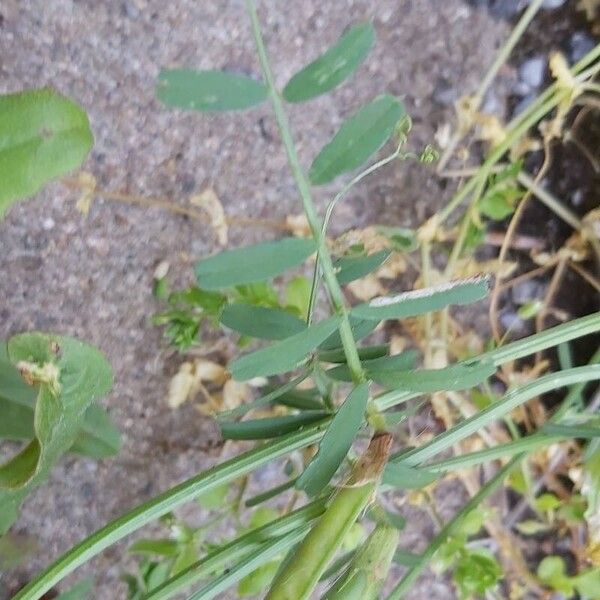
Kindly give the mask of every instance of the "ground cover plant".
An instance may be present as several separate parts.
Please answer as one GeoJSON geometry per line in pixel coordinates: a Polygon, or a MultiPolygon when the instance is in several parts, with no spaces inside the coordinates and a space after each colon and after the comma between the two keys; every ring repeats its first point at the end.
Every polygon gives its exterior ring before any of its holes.
{"type": "MultiPolygon", "coordinates": [[[[571,320],[516,341],[498,329],[495,311],[508,266],[506,256],[521,209],[533,194],[572,224],[582,259],[549,256],[544,266],[570,261],[594,283],[583,261],[599,252],[594,215],[579,220],[538,184],[548,164],[532,175],[525,170],[525,154],[541,146],[549,156],[551,144],[562,136],[571,110],[597,102],[600,47],[570,67],[559,54],[551,59],[555,82],[511,122],[501,125],[478,111],[493,76],[542,2],[532,2],[476,94],[459,105],[460,125],[437,164],[442,173],[461,139],[477,124],[491,142],[479,167],[459,173],[464,179],[450,202],[415,231],[377,226],[333,240],[328,237],[329,220],[352,186],[394,162],[410,159],[432,164],[439,158],[431,146],[414,153],[406,149],[411,123],[401,100],[384,92],[354,112],[305,170],[299,162],[286,114],[286,105],[309,100],[345,82],[367,57],[376,35],[371,24],[354,24],[328,51],[291,78],[282,90],[276,89],[254,2],[246,1],[263,79],[215,71],[164,70],[157,81],[157,96],[166,106],[207,112],[246,109],[270,101],[303,207],[301,226],[289,228],[293,235],[204,257],[195,265],[196,287],[171,292],[164,273],[157,272],[155,294],[169,307],[155,318],[182,352],[198,344],[198,334],[205,322],[240,334],[240,356],[208,375],[188,365],[174,382],[184,398],[207,382],[239,390],[248,381],[254,398],[215,408],[223,438],[255,445],[121,516],[70,550],[15,596],[19,600],[40,598],[80,565],[121,539],[160,518],[168,533],[165,538],[140,538],[129,550],[142,558],[137,571],[125,576],[131,598],[214,598],[236,585],[238,594],[292,599],[307,598],[317,591],[327,598],[402,598],[428,565],[438,572],[451,571],[460,597],[507,597],[547,589],[591,599],[600,587],[598,512],[598,425],[594,403],[586,405],[586,385],[600,378],[597,352],[586,366],[573,367],[569,343],[600,330],[599,313],[571,320]],[[399,491],[435,512],[430,490],[442,479],[461,480],[471,498],[451,520],[438,523],[438,532],[424,550],[399,546],[404,521],[396,509],[399,491]],[[514,531],[529,536],[557,528],[587,532],[586,547],[577,561],[583,568],[570,573],[563,557],[548,555],[533,570],[524,557],[514,531]],[[474,305],[491,296],[492,342],[470,341],[452,307],[474,305]],[[482,263],[475,257],[489,222],[513,216],[498,260],[482,263]],[[417,262],[419,276],[413,290],[381,294],[376,282],[387,267],[392,280],[401,272],[398,257],[417,262]],[[548,447],[571,468],[568,493],[554,492],[535,477],[535,469],[548,467],[548,447]],[[408,437],[401,427],[428,400],[444,430],[408,437]],[[509,524],[486,500],[506,482],[523,496],[509,524]],[[252,497],[245,493],[256,470],[279,460],[283,483],[252,497]],[[195,499],[214,516],[199,528],[178,520],[171,511],[195,499]],[[331,183],[350,171],[354,176],[339,188],[321,218],[313,200],[312,187],[331,183]],[[397,322],[412,334],[413,348],[386,336],[397,322]],[[545,410],[539,396],[560,390],[559,407],[545,410]],[[357,170],[389,143],[393,151],[356,175],[357,170]],[[557,347],[560,364],[555,368],[540,353],[557,347]],[[217,528],[224,522],[233,522],[237,535],[224,537],[217,528]],[[270,281],[292,271],[281,294],[270,281]],[[312,259],[312,280],[297,271],[312,259]],[[384,338],[372,344],[369,337],[383,332],[384,338]],[[442,268],[435,258],[440,252],[446,256],[442,268]],[[346,291],[360,301],[349,306],[346,291]]],[[[8,340],[0,391],[8,410],[28,410],[27,446],[2,467],[0,494],[4,531],[15,520],[18,503],[47,473],[59,456],[102,427],[86,427],[93,401],[110,388],[110,369],[98,352],[72,339],[34,332],[8,340]]],[[[30,167],[25,165],[5,203],[33,192],[45,179],[61,175],[79,165],[90,143],[89,137],[71,161],[47,169],[45,176],[25,185],[30,167]]],[[[7,153],[7,174],[37,155],[16,143],[19,154],[7,153]]],[[[548,300],[522,307],[524,318],[547,317],[552,307],[548,300]]],[[[53,126],[38,123],[31,143],[42,146],[52,140],[53,126]]],[[[19,136],[0,123],[6,149],[19,136]]]]}

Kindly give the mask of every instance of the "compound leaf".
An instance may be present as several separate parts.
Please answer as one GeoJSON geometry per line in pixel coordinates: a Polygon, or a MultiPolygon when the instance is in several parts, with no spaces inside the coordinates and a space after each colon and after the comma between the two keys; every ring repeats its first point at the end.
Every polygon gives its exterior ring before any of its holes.
{"type": "Polygon", "coordinates": [[[343,257],[334,262],[334,266],[337,270],[336,277],[341,286],[353,281],[361,278],[374,271],[385,262],[391,253],[388,249],[365,256],[347,257],[343,257]]]}

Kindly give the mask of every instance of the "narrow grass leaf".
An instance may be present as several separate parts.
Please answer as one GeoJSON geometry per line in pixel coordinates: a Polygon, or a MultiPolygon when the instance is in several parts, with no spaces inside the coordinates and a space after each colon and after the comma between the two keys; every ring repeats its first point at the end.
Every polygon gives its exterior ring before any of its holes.
{"type": "Polygon", "coordinates": [[[252,497],[245,501],[245,507],[251,508],[268,500],[277,496],[291,488],[295,486],[296,478],[294,478],[280,485],[270,489],[265,492],[256,495],[252,497]]]}
{"type": "Polygon", "coordinates": [[[161,70],[157,83],[156,93],[159,100],[168,106],[192,110],[213,112],[246,109],[259,104],[266,100],[268,91],[264,84],[244,75],[215,70],[198,71],[186,69],[161,70]]]}
{"type": "Polygon", "coordinates": [[[375,298],[368,303],[357,306],[353,309],[351,314],[357,318],[382,320],[387,319],[400,319],[419,315],[442,309],[452,305],[465,305],[484,299],[489,293],[489,277],[474,277],[469,279],[455,281],[428,288],[405,292],[395,296],[375,298]]]}
{"type": "Polygon", "coordinates": [[[310,181],[315,185],[325,184],[331,181],[341,174],[355,169],[364,163],[369,157],[380,149],[391,136],[397,124],[405,114],[405,110],[401,102],[392,96],[388,95],[382,95],[363,107],[345,122],[335,136],[320,152],[311,165],[309,172],[310,181]]]}
{"type": "Polygon", "coordinates": [[[336,316],[311,326],[299,333],[265,348],[246,355],[233,361],[229,368],[235,380],[245,380],[261,376],[268,376],[286,372],[292,370],[306,358],[308,354],[327,338],[338,326],[339,318],[336,316]]]}
{"type": "MultiPolygon", "coordinates": [[[[386,377],[390,377],[403,372],[408,372],[415,367],[418,356],[418,352],[414,350],[409,350],[393,356],[387,356],[363,361],[362,365],[369,379],[379,382],[385,381],[386,377]]],[[[352,381],[352,377],[349,369],[347,365],[343,364],[326,371],[326,374],[332,379],[340,381],[352,381]]]]}
{"type": "Polygon", "coordinates": [[[444,390],[453,391],[467,389],[482,383],[496,372],[496,367],[491,361],[473,361],[458,363],[442,369],[422,369],[402,372],[398,371],[394,372],[380,371],[376,373],[376,381],[389,388],[424,393],[431,393],[444,390]]]}
{"type": "Polygon", "coordinates": [[[282,93],[285,100],[289,102],[302,102],[323,94],[329,91],[341,83],[353,73],[365,59],[373,45],[375,38],[375,32],[373,27],[369,22],[351,27],[330,49],[293,76],[284,88],[282,93]]]}
{"type": "Polygon", "coordinates": [[[13,201],[35,194],[46,181],[68,174],[82,164],[93,144],[93,137],[87,116],[83,109],[67,98],[48,88],[44,88],[0,96],[0,191],[0,219],[13,201]]]}
{"type": "Polygon", "coordinates": [[[390,257],[392,251],[384,250],[379,252],[368,255],[362,256],[344,257],[340,258],[333,263],[336,270],[336,277],[341,286],[361,278],[376,270],[379,267],[390,257]]]}
{"type": "Polygon", "coordinates": [[[297,481],[296,487],[303,490],[311,496],[317,495],[330,481],[346,457],[363,422],[369,393],[369,383],[362,383],[353,389],[333,417],[315,455],[297,481]]]}
{"type": "Polygon", "coordinates": [[[200,287],[211,290],[232,287],[242,284],[264,281],[304,262],[315,250],[314,240],[301,238],[284,238],[274,242],[268,242],[239,248],[222,252],[210,257],[203,259],[196,263],[195,272],[200,287]]]}
{"type": "Polygon", "coordinates": [[[225,307],[220,318],[221,323],[227,327],[245,336],[262,339],[275,340],[282,340],[306,329],[306,323],[285,310],[245,304],[230,304],[225,307]]]}
{"type": "Polygon", "coordinates": [[[299,430],[308,425],[311,425],[328,417],[329,413],[322,411],[304,411],[297,414],[263,418],[239,422],[227,421],[219,421],[219,425],[223,439],[244,440],[252,440],[269,439],[281,436],[299,430]]]}
{"type": "Polygon", "coordinates": [[[440,472],[432,472],[424,468],[419,468],[411,467],[402,463],[393,462],[386,465],[382,479],[382,483],[397,489],[421,489],[439,478],[440,472]]]}
{"type": "Polygon", "coordinates": [[[300,542],[309,530],[309,526],[304,526],[262,545],[262,546],[249,556],[236,564],[219,576],[214,578],[209,584],[189,596],[188,600],[210,600],[216,597],[222,597],[223,592],[259,567],[266,563],[266,562],[279,556],[286,550],[300,542]]]}
{"type": "Polygon", "coordinates": [[[600,425],[596,424],[596,426],[576,425],[570,425],[547,423],[541,429],[542,432],[550,436],[555,436],[566,437],[574,439],[578,438],[583,439],[591,439],[600,437],[600,425]]]}
{"type": "MultiPolygon", "coordinates": [[[[103,527],[69,550],[48,567],[34,580],[28,583],[12,600],[37,600],[76,568],[126,536],[183,504],[217,487],[231,482],[282,456],[317,442],[323,436],[323,427],[316,425],[302,431],[279,438],[266,445],[261,445],[200,473],[129,511],[103,527]]],[[[234,560],[228,551],[226,560],[234,560]]],[[[160,594],[155,598],[163,598],[160,594]]]]}

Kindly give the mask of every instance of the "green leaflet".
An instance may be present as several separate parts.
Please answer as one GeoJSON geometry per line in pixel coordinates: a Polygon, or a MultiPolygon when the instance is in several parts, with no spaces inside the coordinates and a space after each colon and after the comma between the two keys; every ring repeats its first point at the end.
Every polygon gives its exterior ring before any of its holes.
{"type": "Polygon", "coordinates": [[[120,433],[110,419],[104,408],[96,404],[91,404],[86,411],[81,428],[75,442],[70,451],[97,459],[101,459],[116,455],[119,451],[121,447],[121,440],[120,433]]]}
{"type": "Polygon", "coordinates": [[[428,288],[406,292],[390,297],[382,297],[371,300],[368,304],[363,304],[354,308],[351,313],[356,318],[383,320],[386,319],[400,319],[415,316],[442,309],[451,305],[463,305],[472,303],[487,297],[489,290],[489,277],[474,277],[468,279],[455,281],[428,288]]]}
{"type": "Polygon", "coordinates": [[[368,104],[364,106],[344,123],[331,141],[322,149],[311,165],[309,172],[309,179],[315,186],[330,182],[342,173],[353,170],[363,164],[369,157],[380,149],[390,137],[398,123],[405,114],[405,110],[401,102],[390,95],[383,95],[376,98],[368,104]]]}
{"type": "Polygon", "coordinates": [[[285,100],[289,102],[302,102],[323,94],[329,91],[341,83],[353,73],[365,59],[373,45],[375,38],[375,32],[373,27],[369,22],[351,27],[330,49],[293,76],[284,88],[282,93],[285,100]]]}
{"type": "MultiPolygon", "coordinates": [[[[361,347],[357,348],[359,357],[363,361],[370,360],[387,356],[389,351],[389,345],[385,344],[379,345],[361,347]]],[[[346,363],[346,356],[343,348],[337,348],[331,350],[319,351],[318,358],[323,362],[333,363],[336,364],[346,363]]]]}
{"type": "Polygon", "coordinates": [[[348,453],[363,422],[369,394],[369,383],[363,383],[354,388],[335,414],[329,425],[319,446],[317,453],[300,476],[296,484],[297,488],[305,491],[312,496],[318,494],[330,481],[348,453]]]}
{"type": "MultiPolygon", "coordinates": [[[[418,352],[414,350],[409,350],[393,356],[386,356],[369,360],[364,360],[362,363],[364,369],[370,379],[377,382],[385,382],[387,377],[398,372],[406,372],[415,367],[418,356],[418,352]]],[[[352,381],[351,373],[347,365],[343,364],[326,371],[326,373],[330,378],[340,381],[352,381]]]]}
{"type": "Polygon", "coordinates": [[[335,316],[309,327],[303,331],[286,339],[259,350],[243,356],[230,363],[229,369],[235,379],[241,381],[255,377],[279,374],[292,370],[305,359],[307,355],[322,343],[338,326],[339,318],[335,316]]]}
{"type": "Polygon", "coordinates": [[[368,255],[351,257],[343,257],[334,262],[334,267],[337,271],[336,277],[341,286],[353,281],[361,278],[374,271],[386,261],[392,253],[388,249],[368,255]]]}
{"type": "Polygon", "coordinates": [[[14,201],[34,194],[48,181],[66,174],[79,167],[92,147],[93,139],[86,113],[75,103],[49,88],[45,88],[0,96],[0,200],[0,218],[14,201]]]}
{"type": "Polygon", "coordinates": [[[316,249],[314,240],[310,239],[288,237],[277,241],[258,244],[221,252],[213,256],[201,260],[196,263],[195,271],[198,282],[202,288],[211,290],[236,286],[242,284],[264,281],[304,262],[316,249]]]}
{"type": "Polygon", "coordinates": [[[220,320],[223,325],[243,335],[261,339],[276,340],[281,340],[298,333],[306,329],[306,323],[285,310],[244,304],[230,304],[224,308],[220,320]]]}
{"type": "Polygon", "coordinates": [[[102,354],[96,349],[72,338],[40,333],[30,333],[12,337],[8,343],[8,352],[11,363],[19,365],[21,370],[38,388],[38,395],[35,407],[34,422],[35,438],[18,454],[0,467],[0,533],[6,532],[16,518],[19,506],[28,493],[43,482],[56,462],[73,444],[84,417],[86,410],[94,399],[108,392],[112,384],[111,368],[102,354]]]}
{"type": "Polygon", "coordinates": [[[267,89],[265,85],[247,76],[215,70],[198,71],[186,69],[162,70],[158,78],[156,90],[157,98],[168,106],[194,110],[211,112],[246,109],[261,103],[267,99],[267,89]]]}
{"type": "MultiPolygon", "coordinates": [[[[354,340],[357,341],[361,340],[375,330],[379,323],[376,321],[368,319],[358,319],[350,315],[350,324],[354,340]]],[[[319,345],[319,349],[322,351],[337,350],[343,347],[340,335],[338,331],[335,331],[332,335],[319,345]]]]}
{"type": "Polygon", "coordinates": [[[219,426],[221,430],[221,434],[224,439],[247,440],[254,440],[275,438],[299,430],[308,425],[311,425],[328,417],[330,414],[324,411],[310,410],[296,414],[250,420],[237,422],[231,421],[219,421],[219,426]]]}
{"type": "Polygon", "coordinates": [[[389,388],[424,393],[431,393],[444,390],[451,391],[467,389],[479,384],[495,373],[496,369],[494,363],[487,361],[474,361],[458,363],[442,369],[424,369],[402,372],[386,372],[380,371],[377,375],[377,381],[389,388]]]}
{"type": "Polygon", "coordinates": [[[424,468],[418,468],[409,466],[401,462],[389,462],[386,466],[383,474],[382,483],[398,489],[420,489],[431,483],[440,477],[441,473],[431,472],[424,468]]]}

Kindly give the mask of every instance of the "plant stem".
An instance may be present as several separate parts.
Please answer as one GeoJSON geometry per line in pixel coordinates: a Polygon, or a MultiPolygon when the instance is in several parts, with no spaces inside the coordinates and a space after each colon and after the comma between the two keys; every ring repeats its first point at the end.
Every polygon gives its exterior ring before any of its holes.
{"type": "Polygon", "coordinates": [[[365,374],[362,368],[353,336],[342,290],[336,278],[332,261],[311,194],[308,181],[300,165],[281,98],[276,88],[263,40],[257,13],[253,0],[246,0],[246,5],[252,24],[252,30],[262,70],[268,86],[270,96],[278,126],[294,178],[303,203],[304,210],[311,230],[317,245],[318,257],[333,308],[340,317],[339,331],[347,362],[354,381],[358,383],[365,381],[365,374]]]}
{"type": "MultiPolygon", "coordinates": [[[[397,148],[392,154],[378,161],[360,173],[355,177],[338,192],[331,202],[327,206],[321,230],[323,237],[326,238],[329,222],[334,209],[338,202],[346,195],[349,190],[363,179],[375,171],[399,157],[401,153],[401,149],[405,142],[403,138],[397,148]]],[[[319,257],[317,256],[314,269],[309,303],[307,323],[310,324],[314,308],[320,267],[319,257]]]]}
{"type": "Polygon", "coordinates": [[[412,567],[387,598],[387,600],[398,600],[404,597],[437,551],[447,540],[450,535],[459,528],[468,515],[476,508],[503,482],[505,478],[521,459],[522,454],[514,458],[486,483],[475,496],[473,496],[460,512],[451,520],[447,523],[432,541],[427,548],[419,557],[418,563],[412,567]]]}

